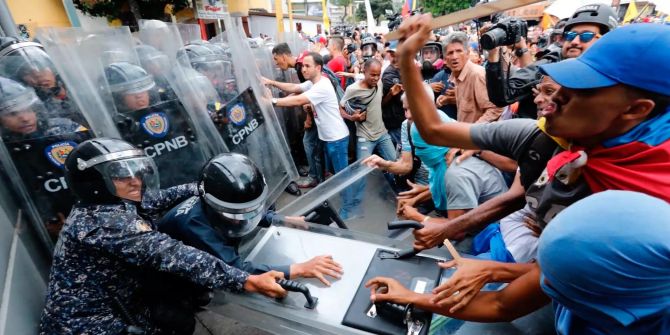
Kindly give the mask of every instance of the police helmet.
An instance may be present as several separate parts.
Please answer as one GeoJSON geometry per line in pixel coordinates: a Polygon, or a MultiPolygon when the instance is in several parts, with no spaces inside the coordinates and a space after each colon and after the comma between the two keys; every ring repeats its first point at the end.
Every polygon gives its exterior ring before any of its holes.
{"type": "Polygon", "coordinates": [[[0,115],[25,110],[38,103],[42,104],[32,88],[29,88],[11,79],[0,77],[0,115]]]}
{"type": "Polygon", "coordinates": [[[119,62],[108,65],[104,70],[106,79],[110,89],[115,94],[134,94],[147,91],[153,88],[156,85],[153,79],[142,67],[126,62],[119,62]]]}
{"type": "Polygon", "coordinates": [[[54,93],[53,90],[60,90],[59,85],[59,79],[53,63],[41,44],[13,37],[0,37],[0,75],[20,82],[33,87],[38,90],[37,95],[54,93]]]}
{"type": "Polygon", "coordinates": [[[170,66],[168,57],[163,53],[159,51],[152,46],[148,45],[137,45],[135,49],[142,67],[150,73],[154,74],[163,74],[168,71],[170,66]]]}
{"type": "Polygon", "coordinates": [[[232,68],[231,63],[223,53],[226,51],[222,48],[213,44],[190,44],[183,47],[178,51],[177,56],[180,63],[188,67],[188,63],[194,69],[208,76],[215,86],[219,87],[225,85],[225,83],[232,80],[232,68]]]}
{"type": "Polygon", "coordinates": [[[593,24],[598,24],[601,28],[601,34],[604,34],[616,28],[618,24],[617,14],[614,11],[610,6],[603,4],[592,4],[578,8],[571,17],[567,21],[563,31],[567,32],[571,30],[573,26],[584,23],[593,24]]]}
{"type": "Polygon", "coordinates": [[[30,118],[24,119],[22,123],[10,126],[3,123],[0,126],[0,133],[4,142],[9,142],[26,138],[32,136],[37,132],[46,128],[48,124],[46,108],[33,89],[8,78],[0,77],[0,116],[14,116],[23,113],[34,113],[35,117],[31,123],[30,118]]]}
{"type": "Polygon", "coordinates": [[[146,156],[143,150],[138,149],[124,140],[101,137],[83,142],[70,152],[65,162],[65,176],[67,184],[79,201],[90,204],[118,202],[125,199],[139,203],[146,194],[157,191],[159,187],[158,171],[152,159],[146,156]]]}
{"type": "Polygon", "coordinates": [[[199,183],[199,194],[208,212],[213,218],[211,224],[218,228],[225,236],[233,238],[241,237],[251,232],[258,224],[265,215],[265,205],[268,194],[268,189],[263,175],[256,165],[246,156],[235,153],[224,153],[213,158],[204,166],[199,183]]]}

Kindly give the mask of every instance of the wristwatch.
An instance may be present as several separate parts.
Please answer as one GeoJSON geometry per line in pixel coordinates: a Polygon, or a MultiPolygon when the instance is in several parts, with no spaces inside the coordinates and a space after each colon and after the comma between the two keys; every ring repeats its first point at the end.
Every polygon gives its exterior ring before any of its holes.
{"type": "Polygon", "coordinates": [[[276,105],[278,101],[278,100],[277,98],[273,98],[271,99],[272,105],[276,105]]]}
{"type": "Polygon", "coordinates": [[[518,57],[522,57],[523,54],[529,51],[529,49],[527,48],[523,48],[515,50],[515,55],[518,57]]]}

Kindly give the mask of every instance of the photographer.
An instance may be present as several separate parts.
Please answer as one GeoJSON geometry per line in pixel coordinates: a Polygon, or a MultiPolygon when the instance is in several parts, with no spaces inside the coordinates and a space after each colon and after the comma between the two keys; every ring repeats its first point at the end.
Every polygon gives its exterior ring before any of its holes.
{"type": "Polygon", "coordinates": [[[514,18],[503,19],[482,35],[481,41],[482,47],[489,50],[486,71],[487,90],[490,100],[500,107],[507,106],[519,100],[518,117],[531,118],[536,118],[537,108],[533,102],[532,89],[540,79],[539,66],[543,64],[558,62],[566,58],[575,58],[588,48],[599,38],[617,26],[617,16],[610,6],[598,4],[582,6],[570,17],[564,29],[564,36],[565,40],[560,51],[554,50],[544,54],[542,58],[531,64],[532,59],[526,44],[527,25],[525,21],[514,18]],[[505,69],[500,61],[500,46],[513,44],[515,54],[520,60],[521,68],[515,70],[505,69]]]}

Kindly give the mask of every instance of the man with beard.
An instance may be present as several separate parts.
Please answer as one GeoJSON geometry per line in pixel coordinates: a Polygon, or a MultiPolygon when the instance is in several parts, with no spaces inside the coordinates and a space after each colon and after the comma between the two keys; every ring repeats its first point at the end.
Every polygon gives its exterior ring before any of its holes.
{"type": "Polygon", "coordinates": [[[578,57],[602,36],[617,27],[617,17],[612,8],[606,5],[596,4],[581,7],[569,18],[563,30],[564,41],[561,49],[550,46],[542,57],[534,63],[525,66],[524,60],[529,62],[531,58],[524,37],[514,46],[515,52],[522,62],[522,68],[509,71],[503,67],[500,57],[500,47],[489,50],[486,71],[487,90],[490,100],[498,106],[503,107],[519,101],[520,105],[517,113],[518,117],[535,118],[536,107],[533,103],[532,89],[540,79],[539,66],[543,64],[553,63],[565,59],[578,57]]]}

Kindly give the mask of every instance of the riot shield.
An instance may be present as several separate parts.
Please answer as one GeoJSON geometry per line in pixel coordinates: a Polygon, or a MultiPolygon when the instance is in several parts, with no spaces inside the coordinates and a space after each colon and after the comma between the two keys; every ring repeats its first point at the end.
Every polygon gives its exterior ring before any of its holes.
{"type": "Polygon", "coordinates": [[[0,77],[0,140],[7,155],[2,157],[4,170],[12,172],[14,187],[19,193],[25,195],[26,209],[31,219],[45,239],[48,234],[52,241],[56,240],[61,227],[74,202],[74,198],[70,195],[64,176],[63,164],[70,151],[83,141],[91,138],[90,130],[75,121],[76,117],[69,118],[65,110],[50,110],[38,97],[33,88],[7,78],[0,77]]]}
{"type": "Polygon", "coordinates": [[[181,102],[177,99],[163,100],[153,77],[141,67],[128,27],[120,27],[88,32],[78,29],[59,29],[53,28],[43,31],[44,38],[47,50],[54,49],[54,58],[64,55],[71,56],[67,59],[59,59],[65,80],[70,87],[77,87],[75,94],[81,96],[81,100],[98,108],[86,108],[94,131],[106,125],[112,124],[119,137],[144,150],[147,155],[154,158],[159,171],[161,187],[168,187],[198,180],[201,168],[207,160],[210,146],[206,137],[200,130],[197,121],[193,119],[194,115],[187,113],[181,102]]]}
{"type": "Polygon", "coordinates": [[[184,45],[191,43],[203,43],[202,36],[200,26],[196,24],[175,24],[181,37],[181,41],[182,41],[184,45]]]}
{"type": "Polygon", "coordinates": [[[308,221],[327,225],[335,225],[344,228],[397,238],[405,238],[398,233],[405,234],[406,232],[387,231],[387,222],[398,220],[396,213],[396,195],[381,171],[370,169],[359,161],[354,163],[311,190],[305,195],[280,209],[279,213],[289,216],[306,216],[308,221]]]}
{"type": "Polygon", "coordinates": [[[24,185],[41,221],[45,226],[51,238],[55,241],[61,228],[75,201],[67,186],[65,179],[63,166],[68,154],[80,143],[92,137],[89,131],[81,129],[75,132],[43,137],[6,142],[4,144],[20,178],[24,185]]]}
{"type": "Polygon", "coordinates": [[[19,40],[15,43],[10,44],[0,51],[0,76],[14,80],[34,89],[36,93],[45,105],[50,117],[68,118],[82,125],[88,124],[77,106],[71,99],[68,88],[63,81],[51,58],[45,51],[42,45],[38,43],[19,40]]]}

